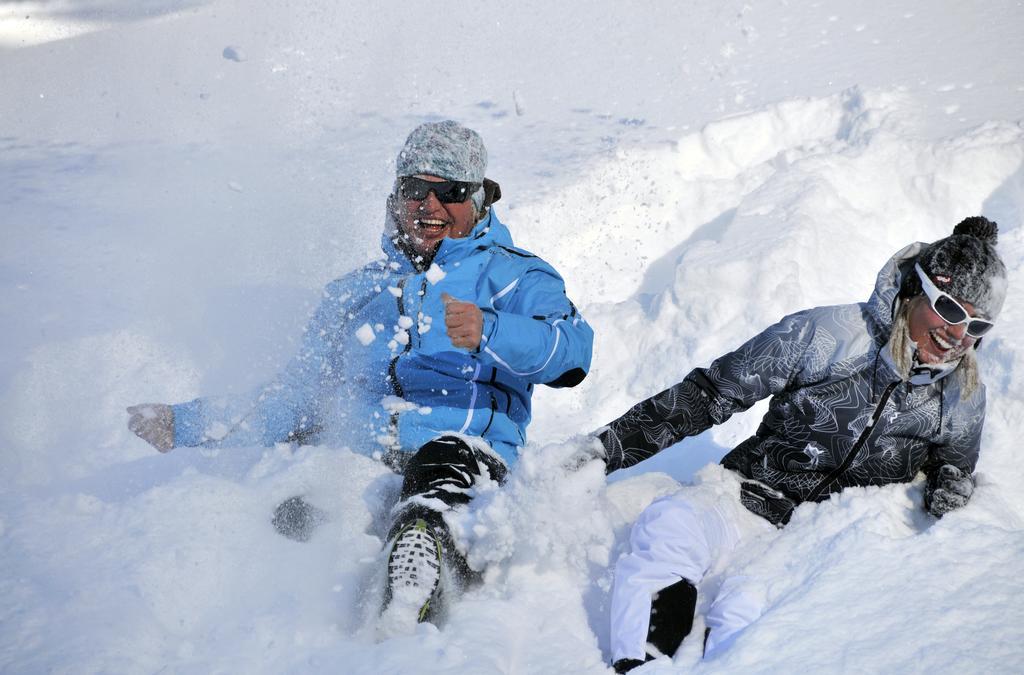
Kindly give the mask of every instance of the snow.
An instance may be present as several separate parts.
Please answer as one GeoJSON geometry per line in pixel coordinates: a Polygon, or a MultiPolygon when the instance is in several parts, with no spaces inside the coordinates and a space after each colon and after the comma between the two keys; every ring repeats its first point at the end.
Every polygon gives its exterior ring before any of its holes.
{"type": "Polygon", "coordinates": [[[435,285],[447,276],[443,269],[436,263],[431,263],[425,275],[428,281],[433,285],[435,285]]]}
{"type": "Polygon", "coordinates": [[[376,335],[372,326],[368,323],[363,323],[357,330],[355,334],[357,338],[363,346],[367,346],[374,341],[376,335]]]}
{"type": "MultiPolygon", "coordinates": [[[[1022,8],[1013,0],[933,7],[914,2],[690,3],[638,10],[624,3],[599,2],[583,14],[571,4],[477,2],[437,12],[314,0],[256,8],[240,0],[61,0],[0,6],[0,326],[0,566],[0,670],[7,672],[607,672],[610,573],[633,520],[652,499],[675,491],[756,428],[764,405],[606,481],[596,462],[569,476],[560,468],[579,446],[579,438],[794,309],[866,299],[881,262],[906,242],[942,238],[964,216],[982,213],[1000,223],[1000,249],[1010,271],[1009,301],[979,355],[990,401],[976,492],[968,507],[936,521],[921,512],[921,483],[850,490],[824,504],[802,506],[769,547],[748,549],[733,565],[769,608],[726,653],[702,662],[697,639],[645,672],[1016,672],[1024,659],[1024,473],[1017,449],[1024,412],[1024,352],[1016,344],[1024,251],[1024,100],[1022,8]],[[592,372],[575,390],[537,390],[527,452],[505,486],[480,485],[475,506],[450,524],[485,581],[455,604],[443,624],[377,643],[372,621],[388,515],[401,483],[382,463],[342,448],[288,447],[158,453],[127,431],[125,405],[247,390],[268,380],[292,354],[325,283],[376,256],[395,153],[415,123],[451,116],[482,132],[503,197],[496,207],[518,244],[554,264],[597,336],[592,372]],[[283,539],[269,524],[275,505],[298,493],[331,515],[306,544],[283,539]],[[457,29],[475,37],[437,41],[428,60],[416,35],[452,36],[457,29]]],[[[356,334],[366,345],[386,327],[365,325],[356,334]]]]}

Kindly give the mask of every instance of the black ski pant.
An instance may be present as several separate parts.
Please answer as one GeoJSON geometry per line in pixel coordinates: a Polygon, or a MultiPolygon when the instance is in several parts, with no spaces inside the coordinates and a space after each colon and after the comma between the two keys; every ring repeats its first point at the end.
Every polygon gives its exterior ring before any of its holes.
{"type": "Polygon", "coordinates": [[[418,519],[424,520],[439,538],[454,571],[470,574],[468,567],[452,545],[451,537],[443,520],[443,513],[469,503],[472,489],[480,480],[489,479],[500,484],[506,479],[508,468],[497,455],[472,447],[458,436],[441,436],[425,444],[410,457],[404,466],[404,478],[399,502],[393,510],[394,518],[387,540],[392,540],[402,528],[418,519]]]}
{"type": "Polygon", "coordinates": [[[441,436],[426,443],[407,460],[403,470],[404,478],[399,501],[394,510],[395,516],[389,539],[403,524],[421,517],[432,524],[444,525],[440,514],[470,502],[470,490],[483,478],[503,484],[508,468],[498,456],[472,447],[461,438],[454,436],[441,436]]]}

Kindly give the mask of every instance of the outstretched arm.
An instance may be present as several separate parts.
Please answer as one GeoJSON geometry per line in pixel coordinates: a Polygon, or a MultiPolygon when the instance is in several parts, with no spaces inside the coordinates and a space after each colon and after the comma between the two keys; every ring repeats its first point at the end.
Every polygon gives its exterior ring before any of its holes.
{"type": "Polygon", "coordinates": [[[683,381],[635,405],[624,414],[601,430],[598,437],[606,453],[607,473],[634,465],[687,437],[698,435],[713,424],[709,394],[691,379],[697,375],[698,371],[694,371],[683,381]]]}
{"type": "Polygon", "coordinates": [[[358,297],[353,284],[335,282],[327,287],[320,304],[305,330],[300,349],[274,381],[248,396],[200,398],[170,407],[173,418],[173,446],[236,447],[250,445],[270,446],[277,442],[300,441],[317,433],[320,428],[322,408],[332,390],[338,386],[344,374],[337,342],[345,333],[344,323],[351,303],[358,297]]]}
{"type": "Polygon", "coordinates": [[[271,446],[275,443],[296,440],[317,433],[320,427],[320,415],[324,395],[343,375],[334,341],[341,332],[340,317],[344,316],[336,293],[328,292],[306,328],[300,349],[274,381],[258,390],[254,396],[237,398],[202,398],[173,406],[175,446],[234,447],[249,445],[271,446]]]}
{"type": "Polygon", "coordinates": [[[606,453],[607,472],[635,465],[687,437],[700,434],[714,424],[720,424],[736,413],[748,409],[757,401],[789,388],[800,369],[804,355],[814,338],[814,325],[807,311],[786,317],[750,340],[738,349],[717,359],[706,369],[696,368],[680,383],[635,405],[623,415],[597,433],[606,453]]]}

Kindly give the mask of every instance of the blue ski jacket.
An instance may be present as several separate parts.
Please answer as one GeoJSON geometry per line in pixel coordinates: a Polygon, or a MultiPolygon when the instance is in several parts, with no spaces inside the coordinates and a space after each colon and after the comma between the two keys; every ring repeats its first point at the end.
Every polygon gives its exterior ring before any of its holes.
{"type": "Polygon", "coordinates": [[[525,430],[531,418],[531,394],[535,384],[570,388],[583,380],[591,363],[593,332],[566,295],[563,280],[554,268],[533,254],[513,246],[509,231],[491,209],[466,238],[443,240],[429,269],[421,271],[394,245],[394,225],[389,221],[381,240],[386,259],[369,264],[327,285],[321,302],[304,333],[301,349],[274,381],[246,398],[202,398],[174,406],[175,446],[221,447],[296,442],[346,446],[364,454],[410,452],[441,434],[454,432],[483,438],[509,463],[526,441],[525,430]],[[481,346],[473,351],[454,347],[446,333],[442,292],[482,308],[484,321],[481,346]]]}

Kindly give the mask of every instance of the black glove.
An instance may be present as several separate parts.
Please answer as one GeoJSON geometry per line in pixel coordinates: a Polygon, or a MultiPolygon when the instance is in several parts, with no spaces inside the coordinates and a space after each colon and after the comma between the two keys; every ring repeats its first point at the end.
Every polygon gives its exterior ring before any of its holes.
{"type": "Polygon", "coordinates": [[[797,504],[783,493],[757,481],[748,480],[741,483],[740,501],[747,509],[781,528],[788,523],[797,504]]]}
{"type": "MultiPolygon", "coordinates": [[[[565,470],[570,473],[578,470],[595,459],[603,462],[607,465],[608,459],[607,452],[599,439],[592,436],[584,436],[574,440],[576,447],[562,465],[565,470]]],[[[606,473],[610,472],[606,467],[606,473]]]]}
{"type": "Polygon", "coordinates": [[[925,491],[925,507],[928,512],[937,517],[941,518],[945,513],[965,506],[972,495],[975,485],[973,476],[965,473],[954,465],[945,464],[929,478],[925,491]]]}

